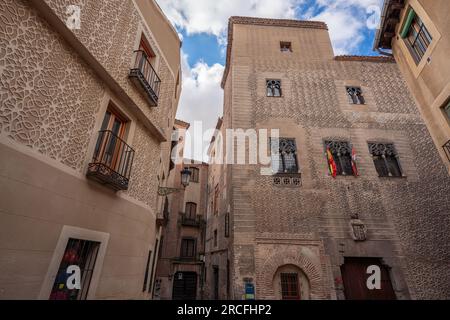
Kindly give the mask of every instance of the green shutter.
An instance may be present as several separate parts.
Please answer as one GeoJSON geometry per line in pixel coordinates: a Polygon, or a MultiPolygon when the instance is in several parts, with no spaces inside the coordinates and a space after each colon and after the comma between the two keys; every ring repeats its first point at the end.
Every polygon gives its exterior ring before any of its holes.
{"type": "Polygon", "coordinates": [[[402,38],[406,38],[407,37],[411,26],[414,19],[416,15],[415,11],[412,9],[410,9],[406,18],[402,29],[400,35],[402,38]]]}

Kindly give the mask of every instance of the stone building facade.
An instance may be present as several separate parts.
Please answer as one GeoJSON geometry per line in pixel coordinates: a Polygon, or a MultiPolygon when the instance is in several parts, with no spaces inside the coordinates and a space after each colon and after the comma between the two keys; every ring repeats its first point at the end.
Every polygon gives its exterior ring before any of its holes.
{"type": "Polygon", "coordinates": [[[421,0],[385,0],[381,24],[375,41],[374,48],[382,52],[390,51],[395,58],[412,94],[416,101],[420,112],[430,132],[437,149],[450,175],[450,62],[448,58],[448,53],[450,49],[450,23],[448,19],[450,12],[450,5],[448,1],[442,0],[431,1],[421,0]]]}
{"type": "MultiPolygon", "coordinates": [[[[165,300],[195,300],[204,298],[204,264],[205,244],[207,185],[208,167],[207,163],[201,163],[191,160],[185,159],[179,163],[176,163],[174,167],[169,173],[167,184],[172,190],[168,190],[164,205],[163,216],[158,220],[163,227],[159,257],[156,272],[154,298],[165,300]],[[190,181],[188,186],[184,188],[181,181],[181,171],[187,168],[191,171],[190,181]]],[[[182,121],[176,119],[174,128],[177,134],[178,142],[174,152],[183,160],[185,134],[190,125],[182,121]]]]}
{"type": "Polygon", "coordinates": [[[0,5],[0,172],[0,299],[146,299],[150,297],[157,254],[157,242],[161,232],[155,222],[163,204],[157,188],[166,184],[162,177],[168,175],[170,140],[180,93],[180,39],[154,0],[102,1],[5,0],[0,5]],[[67,288],[67,269],[71,264],[80,267],[82,281],[80,290],[67,288]]]}
{"type": "MultiPolygon", "coordinates": [[[[416,104],[394,59],[380,57],[334,56],[326,24],[319,22],[233,17],[229,20],[227,62],[222,84],[224,91],[224,113],[220,133],[230,129],[278,129],[279,137],[269,130],[269,136],[257,135],[259,146],[268,146],[271,164],[225,164],[216,169],[210,163],[206,264],[207,296],[232,299],[251,298],[255,293],[256,299],[432,299],[450,298],[449,243],[450,180],[416,104]],[[376,265],[381,273],[382,291],[366,291],[367,267],[376,265]],[[213,229],[217,230],[218,244],[215,248],[224,252],[222,259],[214,255],[210,245],[213,229]],[[222,247],[225,220],[220,217],[229,211],[229,235],[222,247]],[[213,199],[218,199],[220,205],[216,217],[210,209],[215,207],[213,199]],[[227,286],[229,280],[229,294],[223,291],[227,286]],[[217,186],[218,198],[213,190],[217,186]]],[[[232,144],[232,136],[224,133],[221,139],[213,138],[209,154],[227,149],[225,158],[243,158],[256,148],[248,140],[244,145],[232,144]]]]}
{"type": "Polygon", "coordinates": [[[215,135],[214,134],[208,150],[208,156],[210,160],[208,175],[208,205],[207,216],[206,239],[205,248],[206,252],[205,259],[206,274],[205,295],[206,299],[224,300],[232,298],[231,289],[230,267],[232,262],[230,237],[231,233],[229,200],[227,202],[227,167],[220,162],[215,163],[214,159],[221,159],[223,155],[223,138],[225,134],[223,123],[223,118],[220,118],[217,123],[215,135]]]}

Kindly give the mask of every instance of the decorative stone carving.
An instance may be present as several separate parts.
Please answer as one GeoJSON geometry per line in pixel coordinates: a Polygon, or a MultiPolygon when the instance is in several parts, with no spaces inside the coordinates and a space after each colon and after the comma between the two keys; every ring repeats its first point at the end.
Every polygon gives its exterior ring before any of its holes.
{"type": "Polygon", "coordinates": [[[293,175],[278,175],[273,177],[273,183],[275,186],[282,187],[293,187],[291,188],[301,187],[302,185],[301,175],[300,174],[297,174],[293,175]]]}
{"type": "Polygon", "coordinates": [[[367,229],[364,223],[359,219],[358,215],[354,215],[351,220],[350,222],[352,238],[356,241],[365,241],[367,238],[367,229]]]}

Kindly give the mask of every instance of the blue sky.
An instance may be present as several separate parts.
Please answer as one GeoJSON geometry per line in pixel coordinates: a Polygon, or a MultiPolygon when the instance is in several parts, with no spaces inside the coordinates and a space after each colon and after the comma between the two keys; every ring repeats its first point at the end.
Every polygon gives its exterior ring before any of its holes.
{"type": "MultiPolygon", "coordinates": [[[[358,55],[376,55],[372,48],[383,0],[243,0],[155,0],[172,23],[183,41],[182,50],[182,93],[178,110],[177,118],[191,123],[192,128],[195,121],[201,121],[203,131],[214,128],[218,118],[222,115],[223,92],[220,85],[225,63],[226,41],[228,18],[232,16],[245,16],[294,19],[323,21],[327,23],[335,55],[347,54],[358,55]]],[[[202,154],[187,154],[196,159],[202,159],[202,154]]],[[[210,133],[205,136],[205,144],[209,139],[210,133]]]]}

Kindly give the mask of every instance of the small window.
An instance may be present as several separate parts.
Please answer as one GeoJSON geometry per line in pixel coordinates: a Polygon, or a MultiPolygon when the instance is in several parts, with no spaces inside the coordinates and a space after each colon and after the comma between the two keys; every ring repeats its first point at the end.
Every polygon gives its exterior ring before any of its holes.
{"type": "Polygon", "coordinates": [[[362,91],[360,87],[346,87],[347,93],[349,99],[349,103],[352,104],[356,104],[361,105],[365,104],[365,100],[363,96],[362,91]]]}
{"type": "Polygon", "coordinates": [[[214,230],[214,247],[217,247],[218,243],[218,239],[216,238],[218,238],[218,234],[217,230],[214,230]]]}
{"type": "Polygon", "coordinates": [[[224,223],[225,229],[225,237],[227,238],[229,237],[230,221],[229,222],[230,215],[228,211],[225,215],[225,225],[224,223]]]}
{"type": "Polygon", "coordinates": [[[291,42],[280,42],[280,48],[281,52],[292,52],[292,47],[291,42]]]}
{"type": "Polygon", "coordinates": [[[281,80],[266,80],[267,94],[268,97],[281,97],[282,93],[281,88],[281,80]]]}
{"type": "Polygon", "coordinates": [[[58,269],[49,300],[86,300],[98,253],[100,246],[100,242],[89,241],[70,238],[68,242],[58,269]],[[68,289],[67,284],[68,273],[67,272],[68,267],[74,265],[79,267],[81,271],[81,289],[68,289]]]}
{"type": "Polygon", "coordinates": [[[214,196],[214,214],[217,215],[218,215],[219,211],[219,187],[218,183],[215,187],[214,196]]]}
{"type": "Polygon", "coordinates": [[[148,42],[144,35],[142,35],[139,47],[139,50],[143,52],[148,60],[152,65],[154,68],[155,64],[155,61],[156,55],[148,42]]]}
{"type": "Polygon", "coordinates": [[[416,64],[419,64],[426,52],[432,41],[432,37],[428,30],[420,18],[411,7],[408,13],[400,35],[404,39],[407,46],[416,64]]]}
{"type": "Polygon", "coordinates": [[[197,204],[192,202],[188,202],[187,204],[186,202],[186,211],[185,213],[187,218],[190,219],[194,219],[196,218],[196,214],[197,204]]]}
{"type": "Polygon", "coordinates": [[[188,169],[192,172],[191,173],[190,182],[198,183],[199,181],[199,169],[195,167],[192,167],[188,169]]]}
{"type": "Polygon", "coordinates": [[[399,158],[396,150],[393,144],[377,143],[369,143],[368,145],[370,154],[372,155],[374,164],[378,174],[381,177],[402,177],[402,170],[400,166],[399,158]]]}
{"type": "Polygon", "coordinates": [[[446,106],[443,107],[443,111],[446,116],[448,121],[450,121],[450,100],[449,100],[446,106]]]}
{"type": "Polygon", "coordinates": [[[295,139],[281,138],[278,139],[272,138],[270,139],[271,149],[272,167],[272,171],[274,174],[285,173],[298,173],[297,149],[295,139]]]}
{"type": "Polygon", "coordinates": [[[330,172],[333,177],[340,175],[351,175],[358,176],[355,160],[353,156],[353,149],[348,142],[344,141],[325,141],[326,153],[330,172]]]}
{"type": "Polygon", "coordinates": [[[182,239],[181,250],[181,257],[186,258],[191,258],[195,257],[196,251],[196,241],[195,239],[191,239],[185,238],[186,239],[182,239]]]}
{"type": "Polygon", "coordinates": [[[282,296],[282,300],[299,300],[300,298],[299,282],[297,273],[281,273],[280,276],[281,282],[282,296]]]}

